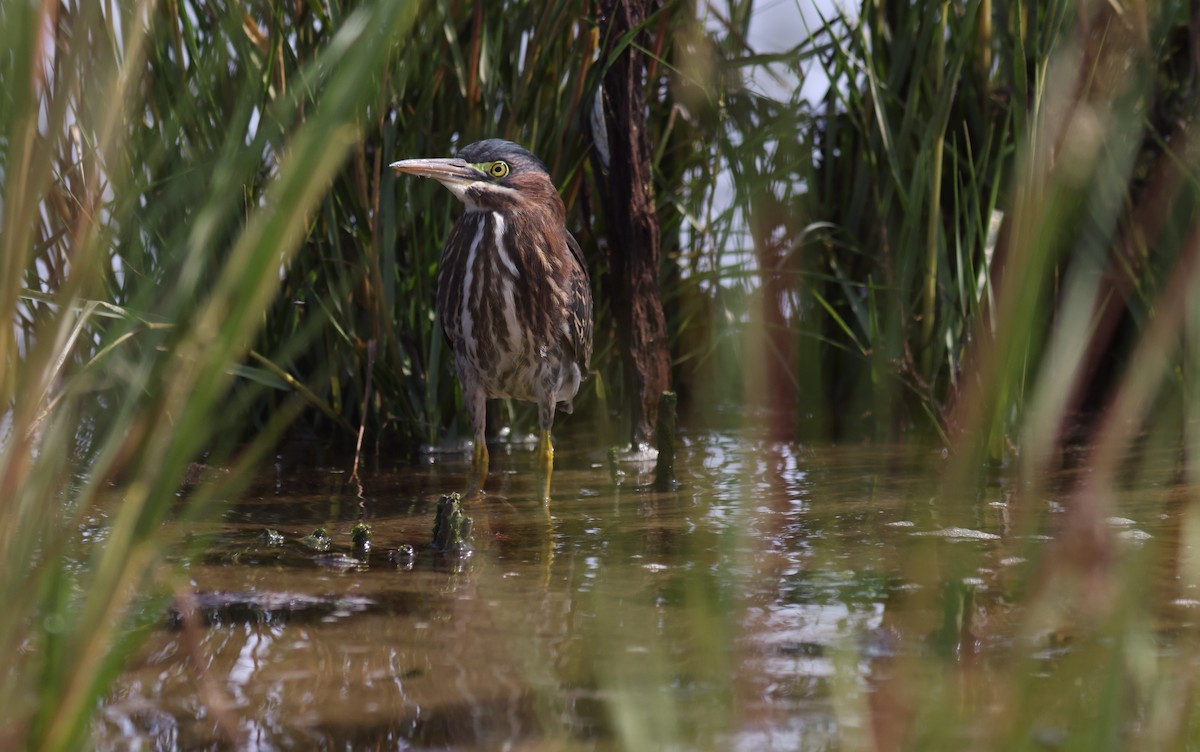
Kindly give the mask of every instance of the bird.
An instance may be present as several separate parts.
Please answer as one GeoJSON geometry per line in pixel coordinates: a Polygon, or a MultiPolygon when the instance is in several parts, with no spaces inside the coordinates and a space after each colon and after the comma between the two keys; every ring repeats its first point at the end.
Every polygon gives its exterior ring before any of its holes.
{"type": "Polygon", "coordinates": [[[554,450],[551,437],[556,408],[571,414],[575,395],[589,370],[592,351],[593,305],[589,273],[580,245],[567,228],[565,206],[544,163],[530,151],[511,141],[493,138],[465,145],[454,158],[406,159],[389,164],[396,172],[433,179],[445,186],[464,206],[444,245],[438,273],[436,311],[452,352],[474,436],[474,489],[481,489],[488,475],[489,458],[485,437],[487,399],[506,398],[537,403],[540,431],[538,453],[544,468],[544,498],[548,500],[554,450]]]}

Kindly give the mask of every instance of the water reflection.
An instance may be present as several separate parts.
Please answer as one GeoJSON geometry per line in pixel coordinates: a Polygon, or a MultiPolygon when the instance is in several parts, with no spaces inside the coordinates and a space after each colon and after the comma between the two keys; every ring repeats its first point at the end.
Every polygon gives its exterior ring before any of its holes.
{"type": "MultiPolygon", "coordinates": [[[[888,729],[912,685],[894,683],[889,665],[927,652],[979,672],[1012,648],[1011,603],[1041,542],[1027,530],[1013,532],[1008,489],[998,484],[981,503],[935,504],[937,454],[881,447],[810,447],[724,433],[687,437],[675,460],[680,488],[660,493],[639,486],[639,470],[615,474],[602,451],[570,453],[571,442],[560,442],[551,505],[539,502],[531,452],[495,452],[487,495],[470,503],[475,547],[471,557],[439,556],[427,548],[437,497],[466,481],[469,462],[452,457],[363,473],[363,498],[342,491],[342,473],[280,466],[212,528],[212,544],[186,570],[198,618],[191,627],[170,616],[115,687],[96,724],[94,739],[99,748],[216,749],[220,748],[623,749],[632,744],[755,750],[846,747],[888,729]],[[298,541],[318,526],[330,531],[335,554],[350,552],[350,530],[361,520],[372,526],[373,549],[364,567],[330,568],[298,541]],[[400,566],[386,552],[407,544],[418,554],[400,566]],[[259,534],[268,526],[285,535],[285,545],[272,545],[259,534]]],[[[1113,525],[1153,537],[1159,531],[1135,503],[1113,525]]],[[[1176,598],[1181,621],[1193,622],[1198,593],[1176,598]]],[[[1046,504],[1039,515],[1051,530],[1056,512],[1046,504]]]]}

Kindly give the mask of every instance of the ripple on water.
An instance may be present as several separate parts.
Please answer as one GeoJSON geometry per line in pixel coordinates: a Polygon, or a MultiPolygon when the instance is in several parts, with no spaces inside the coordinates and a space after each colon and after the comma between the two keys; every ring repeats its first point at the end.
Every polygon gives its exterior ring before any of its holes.
{"type": "MultiPolygon", "coordinates": [[[[493,472],[482,496],[468,501],[464,512],[474,520],[475,556],[464,560],[438,555],[429,546],[437,497],[469,483],[470,452],[439,452],[363,476],[363,497],[345,489],[345,473],[300,468],[262,480],[234,505],[187,568],[204,615],[200,629],[160,629],[118,681],[92,734],[98,747],[221,747],[211,714],[206,714],[191,656],[198,654],[260,748],[413,748],[475,752],[506,748],[619,749],[622,727],[671,728],[673,749],[723,747],[746,751],[850,747],[844,732],[870,733],[867,692],[896,655],[925,656],[946,639],[973,640],[982,657],[971,669],[986,679],[1012,652],[997,651],[1014,630],[1010,592],[1064,513],[1057,503],[1036,505],[1049,520],[1008,531],[1003,489],[941,518],[930,497],[940,459],[886,447],[828,447],[770,442],[730,433],[690,435],[675,458],[681,490],[664,493],[637,487],[643,474],[636,467],[615,481],[604,448],[565,436],[558,441],[551,502],[539,499],[533,450],[518,444],[492,454],[493,472]],[[350,532],[359,521],[371,525],[373,551],[351,563],[350,532]],[[332,543],[323,560],[294,543],[319,526],[328,529],[332,543]],[[409,564],[397,568],[383,553],[411,545],[409,564]],[[266,528],[280,531],[285,544],[267,547],[256,537],[266,528]],[[948,636],[934,634],[945,618],[956,626],[948,636]],[[907,624],[933,625],[917,635],[905,631],[907,624]]],[[[1120,549],[1131,556],[1157,543],[1154,510],[1120,507],[1108,522],[1114,533],[1143,544],[1120,549]]],[[[1028,647],[1039,671],[1050,671],[1063,649],[1045,640],[1028,647]]],[[[1174,612],[1186,614],[1198,608],[1195,598],[1176,598],[1174,612]]]]}

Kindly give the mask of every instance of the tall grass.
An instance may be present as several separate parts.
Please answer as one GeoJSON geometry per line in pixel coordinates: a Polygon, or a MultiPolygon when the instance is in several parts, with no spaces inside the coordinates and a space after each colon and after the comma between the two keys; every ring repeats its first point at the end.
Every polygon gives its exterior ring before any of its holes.
{"type": "MultiPolygon", "coordinates": [[[[862,648],[849,647],[844,688],[835,701],[846,718],[870,717],[875,726],[858,743],[875,748],[1115,749],[1195,747],[1194,637],[1164,630],[1148,593],[1163,572],[1186,593],[1197,583],[1190,553],[1196,532],[1187,489],[1162,502],[1163,515],[1180,515],[1180,540],[1163,541],[1154,558],[1119,547],[1110,524],[1120,490],[1134,478],[1164,484],[1195,476],[1194,302],[1197,293],[1195,99],[1195,18],[1189,5],[1124,6],[1084,3],[865,3],[857,15],[828,18],[781,60],[796,80],[819,72],[833,82],[821,111],[739,90],[721,93],[720,141],[706,140],[710,176],[729,169],[736,187],[727,216],[749,228],[740,283],[714,271],[708,281],[762,297],[739,332],[764,332],[740,341],[743,387],[758,395],[773,381],[781,343],[795,347],[781,375],[800,389],[783,406],[798,413],[799,432],[817,436],[932,437],[950,448],[949,461],[930,482],[933,509],[942,524],[962,524],[976,516],[997,464],[1011,466],[1010,538],[1045,532],[1046,472],[1071,461],[1082,471],[1062,492],[1063,520],[1046,552],[1016,578],[1008,610],[976,606],[961,579],[983,563],[917,546],[905,559],[905,577],[919,595],[888,607],[902,655],[872,663],[868,711],[854,683],[862,648]],[[971,641],[993,628],[1005,636],[1003,666],[971,652],[971,641]],[[1069,658],[1043,662],[1047,635],[1069,635],[1069,658]],[[971,621],[1001,611],[1017,623],[995,626],[971,621]],[[937,640],[948,632],[966,638],[941,654],[937,640]],[[1153,462],[1157,449],[1170,448],[1178,463],[1153,462]],[[994,247],[988,241],[993,218],[1001,218],[994,247]]],[[[716,24],[732,33],[698,31],[696,46],[725,52],[717,64],[695,64],[693,72],[740,70],[743,85],[777,57],[761,55],[747,42],[750,5],[736,6],[716,24]]],[[[697,251],[727,225],[698,223],[697,251]]],[[[697,87],[706,92],[725,79],[714,76],[697,87]]],[[[701,194],[689,207],[695,218],[707,197],[701,194]]]]}
{"type": "MultiPolygon", "coordinates": [[[[1114,88],[1095,70],[1054,63],[1071,54],[1077,14],[1072,3],[865,4],[857,14],[809,18],[792,47],[764,53],[753,45],[755,4],[734,1],[722,9],[676,0],[647,21],[649,116],[666,255],[662,272],[682,409],[743,401],[746,332],[762,335],[769,352],[766,405],[787,414],[780,426],[805,437],[931,435],[947,442],[982,420],[989,456],[1000,458],[1006,440],[1018,444],[1029,400],[1064,400],[1032,382],[1051,347],[1046,323],[1083,309],[1067,305],[1065,281],[1099,270],[1120,282],[1103,288],[1123,303],[1106,329],[1127,349],[1174,254],[1144,254],[1136,223],[1177,244],[1181,212],[1151,216],[1146,206],[1163,204],[1184,188],[1164,168],[1184,154],[1169,142],[1188,99],[1183,4],[1170,4],[1097,47],[1084,62],[1127,57],[1138,80],[1114,88]],[[1101,139],[1087,176],[1049,167],[1078,159],[1088,134],[1101,139]],[[1078,100],[1113,115],[1099,131],[1074,119],[1078,100]],[[1056,201],[1050,222],[1029,227],[1023,201],[1056,201]],[[1004,306],[1021,311],[1020,326],[1007,327],[1004,306]],[[1048,131],[1054,117],[1069,131],[1048,131]],[[988,245],[1001,217],[998,246],[988,245]]],[[[597,55],[606,26],[583,1],[433,4],[423,9],[387,64],[378,66],[356,120],[362,134],[312,214],[294,264],[288,265],[233,389],[252,433],[295,393],[312,407],[304,421],[321,435],[351,437],[364,419],[376,438],[434,442],[461,429],[457,385],[431,310],[440,246],[459,208],[432,184],[398,182],[383,166],[397,157],[443,154],[485,135],[517,139],[545,158],[568,203],[571,227],[583,241],[600,302],[596,374],[579,402],[586,421],[623,404],[605,297],[607,264],[604,227],[583,135],[607,61],[597,55]]],[[[259,203],[276,159],[268,145],[324,97],[297,74],[338,29],[348,9],[273,9],[250,26],[218,7],[169,3],[155,10],[176,25],[150,30],[138,92],[151,114],[127,129],[125,110],[112,122],[137,135],[146,156],[114,170],[102,199],[140,216],[141,227],[112,223],[113,240],[125,249],[96,298],[136,312],[150,309],[142,279],[172,279],[171,258],[145,249],[150,241],[179,245],[193,232],[227,250],[239,217],[259,203]],[[268,102],[297,102],[291,112],[265,113],[268,102]],[[253,61],[255,77],[231,75],[243,59],[253,61]],[[175,207],[206,219],[195,231],[175,207]],[[254,133],[234,145],[229,132],[254,133]]],[[[1100,405],[1115,362],[1085,351],[1092,370],[1060,410],[1036,410],[1042,416],[1100,405]]],[[[64,264],[49,253],[42,265],[25,265],[28,289],[49,294],[64,264]]],[[[185,286],[211,283],[224,249],[179,277],[179,305],[195,303],[185,286]]],[[[89,189],[80,172],[58,202],[64,214],[89,189]]],[[[92,109],[111,102],[89,85],[81,96],[92,109]]]]}
{"type": "MultiPolygon", "coordinates": [[[[691,111],[721,107],[676,146],[678,152],[703,155],[687,158],[691,169],[705,177],[699,184],[690,182],[681,215],[687,218],[685,279],[717,282],[720,297],[757,295],[775,369],[792,394],[787,405],[802,436],[891,436],[945,433],[949,396],[955,393],[971,327],[988,304],[986,241],[993,213],[1001,208],[1016,152],[1016,123],[1026,103],[1026,54],[990,56],[1000,40],[982,36],[981,4],[864,4],[857,16],[817,17],[792,49],[764,54],[750,44],[753,3],[732,3],[727,18],[714,12],[708,22],[719,30],[698,35],[681,67],[680,98],[691,111]],[[732,181],[732,197],[715,216],[712,210],[718,175],[732,181]],[[773,89],[795,85],[791,97],[761,92],[770,83],[773,89]],[[828,90],[819,102],[809,99],[823,80],[828,90]]],[[[1044,61],[1056,37],[1051,10],[1042,10],[1031,58],[1044,61]]]]}
{"type": "MultiPolygon", "coordinates": [[[[226,432],[243,430],[245,403],[271,374],[242,362],[265,323],[286,269],[305,246],[326,190],[355,146],[380,88],[380,78],[415,13],[409,4],[381,2],[333,12],[315,8],[255,17],[236,6],[208,3],[42,3],[18,1],[0,8],[3,56],[0,60],[0,167],[3,177],[3,275],[0,281],[3,435],[0,461],[1,653],[6,670],[0,685],[0,747],[61,750],[81,745],[96,700],[121,665],[140,626],[158,617],[138,602],[170,585],[158,562],[179,536],[163,523],[193,518],[236,483],[237,473],[209,478],[192,463],[229,460],[226,432]],[[283,40],[305,39],[303,24],[330,30],[296,57],[283,56],[283,40]],[[257,386],[233,390],[236,375],[257,386]]],[[[296,405],[283,405],[233,467],[252,461],[275,439],[296,405]]]]}
{"type": "MultiPolygon", "coordinates": [[[[593,96],[590,72],[599,39],[586,2],[558,0],[546,3],[427,3],[385,70],[381,69],[383,96],[371,104],[364,120],[370,126],[346,169],[335,179],[303,252],[287,274],[284,291],[269,313],[271,335],[284,337],[313,325],[318,331],[312,344],[283,365],[335,411],[356,425],[364,418],[371,422],[373,436],[435,444],[446,435],[462,429],[457,382],[432,309],[440,249],[460,207],[435,184],[399,180],[384,166],[407,157],[448,156],[457,148],[482,138],[499,137],[519,141],[543,158],[569,204],[575,205],[583,187],[584,156],[580,115],[593,96]],[[373,395],[365,394],[368,342],[378,343],[373,395]],[[333,364],[327,374],[317,364],[333,364]]],[[[571,230],[586,235],[586,226],[574,219],[571,230]]]]}
{"type": "Polygon", "coordinates": [[[1075,3],[866,3],[852,15],[815,16],[791,48],[764,52],[753,45],[755,4],[701,9],[699,21],[684,20],[668,59],[671,105],[655,111],[668,242],[678,244],[666,273],[679,385],[686,406],[765,393],[791,433],[815,438],[928,436],[955,445],[976,442],[992,462],[1023,446],[1027,457],[1054,457],[1053,446],[1109,400],[1189,232],[1195,69],[1186,57],[1191,40],[1187,4],[1171,3],[1123,15],[1075,3]],[[824,98],[812,102],[810,84],[828,81],[824,98]],[[742,366],[762,361],[761,373],[742,366]]]}
{"type": "MultiPolygon", "coordinates": [[[[1055,540],[1014,586],[1013,665],[975,672],[971,654],[908,655],[875,664],[866,711],[851,667],[837,703],[847,719],[871,714],[878,725],[858,741],[877,748],[1037,748],[1043,741],[1062,749],[1191,748],[1195,737],[1192,637],[1161,633],[1145,596],[1159,567],[1185,592],[1195,586],[1193,513],[1183,513],[1180,541],[1168,541],[1154,562],[1119,548],[1109,523],[1119,491],[1134,478],[1162,483],[1194,478],[1196,226],[1196,17],[1188,3],[1128,6],[1065,2],[867,3],[852,12],[819,19],[787,49],[764,51],[753,42],[756,4],[735,2],[673,17],[676,43],[662,58],[668,104],[652,111],[671,262],[665,270],[678,386],[692,418],[711,418],[713,403],[753,404],[750,425],[766,422],[772,436],[933,441],[950,449],[948,462],[929,480],[936,517],[950,526],[973,519],[998,466],[1017,479],[1009,504],[1013,537],[1044,532],[1045,474],[1069,462],[1080,466],[1079,482],[1061,490],[1066,511],[1055,540]],[[1072,636],[1072,658],[1046,667],[1030,654],[1050,633],[1072,636]],[[820,103],[808,100],[799,85],[820,78],[831,83],[820,103]],[[1165,473],[1154,449],[1171,448],[1181,459],[1165,473]],[[1164,659],[1155,647],[1166,641],[1179,660],[1164,659]]],[[[905,575],[924,595],[896,605],[896,633],[904,646],[924,645],[947,624],[970,636],[975,608],[960,578],[980,563],[921,548],[905,559],[905,575]]],[[[1179,491],[1162,508],[1172,516],[1192,499],[1179,491]]],[[[847,647],[847,666],[866,659],[860,648],[847,647]]],[[[630,727],[646,719],[628,707],[630,727]]]]}
{"type": "MultiPolygon", "coordinates": [[[[592,268],[598,303],[596,376],[580,399],[580,421],[603,422],[623,403],[605,299],[606,248],[584,127],[605,69],[603,26],[591,2],[346,2],[242,5],[178,0],[134,3],[13,1],[0,5],[0,227],[0,558],[0,654],[9,670],[0,682],[0,746],[57,749],[79,745],[92,707],[154,609],[133,608],[134,600],[169,591],[171,577],[156,565],[175,537],[163,523],[202,515],[279,436],[294,415],[323,437],[352,436],[364,420],[376,441],[435,442],[461,428],[457,387],[432,311],[439,250],[458,208],[437,186],[397,181],[384,167],[396,158],[442,155],[483,136],[513,138],[542,156],[560,188],[592,268]]],[[[665,0],[635,43],[647,45],[648,118],[664,240],[664,293],[684,420],[719,420],[718,405],[761,407],[776,437],[931,437],[957,450],[942,492],[948,514],[979,491],[985,464],[1017,458],[1031,480],[1055,461],[1083,415],[1092,476],[1075,494],[1070,526],[1029,599],[1036,615],[1064,577],[1093,621],[1096,653],[1111,634],[1143,639],[1149,633],[1115,588],[1085,588],[1097,578],[1122,587],[1100,527],[1135,434],[1194,445],[1196,240],[1194,23],[1184,2],[1145,6],[1055,2],[864,3],[856,13],[814,17],[789,48],[765,52],[755,47],[755,3],[665,0]],[[830,82],[816,102],[801,83],[830,82]]],[[[1119,683],[1126,669],[1109,660],[1090,678],[1119,683]]],[[[923,709],[952,725],[963,720],[933,697],[923,709]]],[[[1180,677],[1164,673],[1138,685],[1150,697],[1180,677]]]]}

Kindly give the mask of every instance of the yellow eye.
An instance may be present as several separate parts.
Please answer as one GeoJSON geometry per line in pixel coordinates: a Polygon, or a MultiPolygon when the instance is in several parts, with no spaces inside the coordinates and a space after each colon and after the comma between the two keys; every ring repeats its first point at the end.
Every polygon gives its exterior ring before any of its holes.
{"type": "Polygon", "coordinates": [[[492,163],[489,170],[490,175],[495,178],[505,178],[509,173],[510,169],[508,164],[503,161],[497,161],[492,163]]]}

